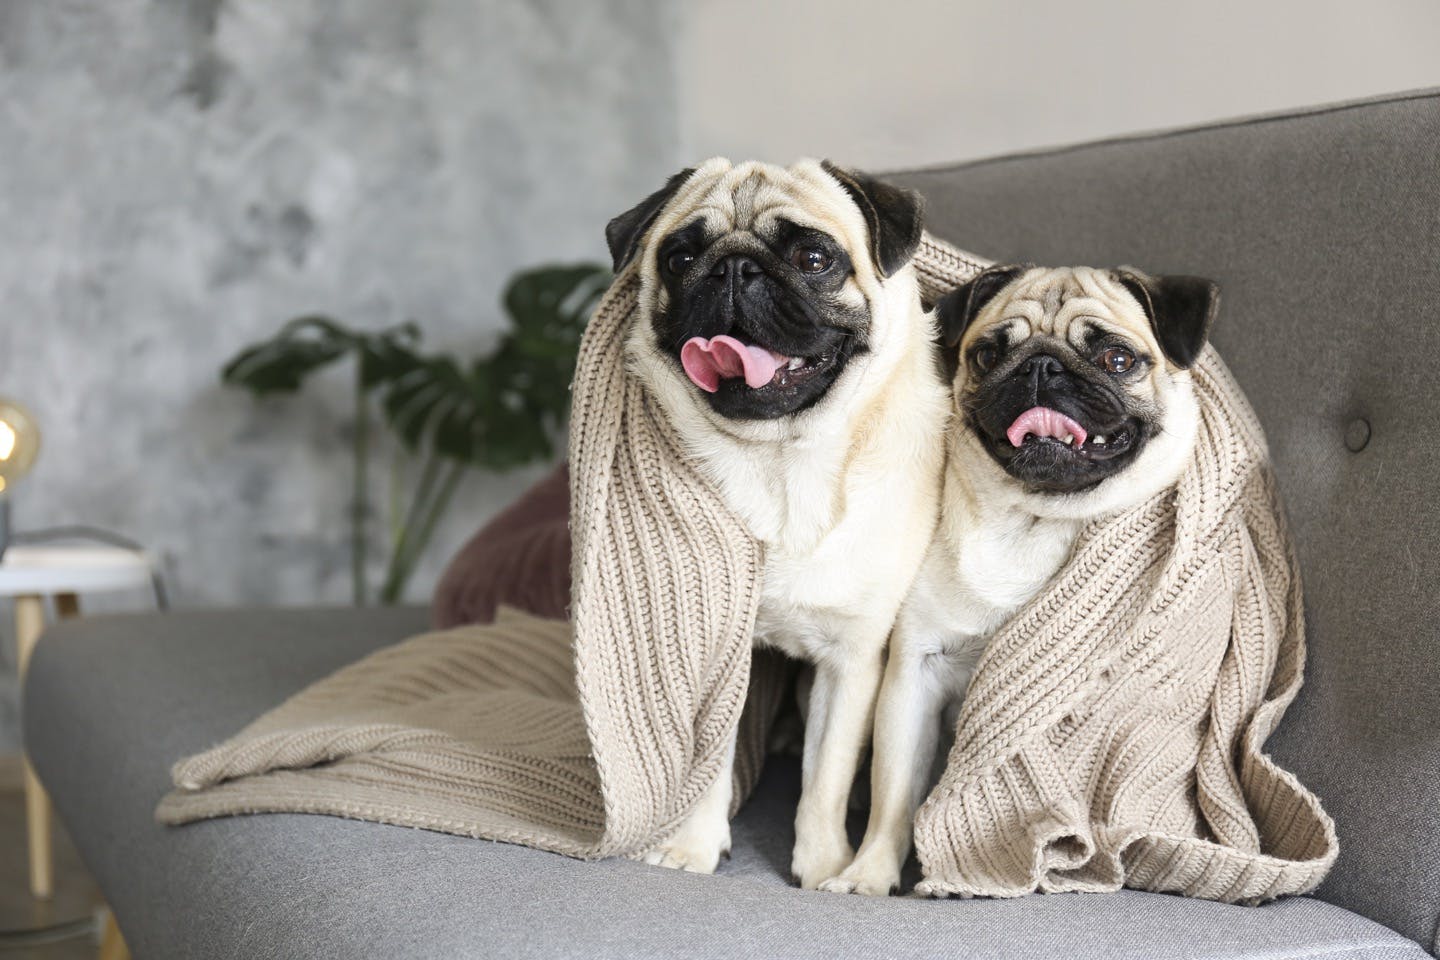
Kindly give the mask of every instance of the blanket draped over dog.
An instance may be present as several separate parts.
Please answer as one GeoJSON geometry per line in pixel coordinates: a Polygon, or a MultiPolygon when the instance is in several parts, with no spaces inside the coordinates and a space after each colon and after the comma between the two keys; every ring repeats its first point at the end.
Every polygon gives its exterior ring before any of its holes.
{"type": "MultiPolygon", "coordinates": [[[[424,635],[375,653],[302,691],[225,743],[174,766],[175,787],[156,812],[164,823],[262,811],[324,813],[520,843],[579,857],[637,855],[665,838],[718,774],[729,732],[739,724],[736,771],[738,804],[763,761],[764,730],[781,695],[781,665],[750,652],[763,564],[762,549],[691,466],[659,410],[625,367],[622,341],[635,312],[634,269],[619,277],[590,322],[577,363],[571,430],[572,619],[569,624],[508,613],[492,624],[424,635]]],[[[1011,896],[1039,890],[1107,890],[1128,886],[1245,903],[1311,890],[1337,853],[1333,826],[1314,796],[1261,752],[1300,683],[1304,656],[1300,586],[1258,423],[1218,357],[1209,350],[1194,369],[1202,419],[1195,457],[1176,488],[1129,512],[1089,526],[1062,574],[995,637],[977,670],[943,778],[916,818],[916,844],[932,894],[1011,896]]],[[[915,262],[927,303],[972,276],[984,263],[927,236],[915,262]]]]}

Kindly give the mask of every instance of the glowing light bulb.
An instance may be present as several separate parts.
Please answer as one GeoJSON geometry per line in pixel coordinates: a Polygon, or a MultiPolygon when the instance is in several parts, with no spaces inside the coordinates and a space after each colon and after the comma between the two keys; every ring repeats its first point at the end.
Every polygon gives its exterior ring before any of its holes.
{"type": "Polygon", "coordinates": [[[33,417],[24,406],[0,396],[0,494],[17,480],[28,472],[34,463],[40,447],[40,432],[33,417]]]}

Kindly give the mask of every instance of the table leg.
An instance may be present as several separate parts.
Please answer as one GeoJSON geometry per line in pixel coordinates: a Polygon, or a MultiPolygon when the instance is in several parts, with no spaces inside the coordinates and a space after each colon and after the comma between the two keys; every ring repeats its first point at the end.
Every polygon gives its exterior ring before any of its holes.
{"type": "Polygon", "coordinates": [[[113,912],[107,906],[105,913],[98,956],[99,960],[130,960],[131,955],[116,922],[113,912]]]}
{"type": "Polygon", "coordinates": [[[78,596],[73,593],[63,593],[53,596],[57,617],[64,619],[78,616],[80,611],[78,596]]]}
{"type": "MultiPolygon", "coordinates": [[[[31,894],[38,899],[49,899],[53,893],[53,860],[49,801],[27,757],[24,762],[24,781],[26,802],[31,894]]],[[[34,647],[45,626],[44,602],[38,595],[17,596],[14,600],[19,673],[23,681],[34,647]]]]}

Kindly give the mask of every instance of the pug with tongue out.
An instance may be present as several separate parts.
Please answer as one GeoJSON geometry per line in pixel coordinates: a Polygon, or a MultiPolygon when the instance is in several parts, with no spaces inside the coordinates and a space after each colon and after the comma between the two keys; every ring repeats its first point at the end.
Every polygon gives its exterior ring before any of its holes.
{"type": "MultiPolygon", "coordinates": [[[[666,187],[611,223],[607,234],[618,272],[635,271],[638,282],[636,317],[625,344],[628,361],[704,476],[765,549],[754,641],[814,665],[791,868],[801,885],[810,889],[841,872],[853,854],[845,830],[848,796],[870,728],[888,633],[929,543],[938,509],[947,397],[935,356],[935,319],[923,308],[911,259],[922,238],[919,196],[825,162],[803,161],[788,167],[714,160],[673,177],[666,187]]],[[[674,835],[647,855],[652,863],[709,873],[730,844],[731,773],[728,765],[674,835]]]]}
{"type": "Polygon", "coordinates": [[[897,618],[875,720],[871,774],[872,800],[866,835],[851,865],[823,889],[884,896],[896,887],[911,845],[914,813],[933,782],[932,764],[990,636],[1059,573],[1085,523],[1142,503],[1177,481],[1191,453],[1200,418],[1189,371],[1206,341],[1219,300],[1216,285],[1197,277],[1150,277],[1129,269],[991,267],[937,304],[947,364],[954,374],[940,521],[923,565],[897,618]]]}

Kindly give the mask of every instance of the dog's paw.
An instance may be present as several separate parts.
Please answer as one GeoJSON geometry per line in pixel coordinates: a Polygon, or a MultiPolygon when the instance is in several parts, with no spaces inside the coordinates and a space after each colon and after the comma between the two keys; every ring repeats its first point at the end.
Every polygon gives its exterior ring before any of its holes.
{"type": "Polygon", "coordinates": [[[887,896],[899,888],[899,871],[880,861],[879,857],[866,857],[862,854],[838,875],[820,884],[819,889],[827,892],[873,896],[887,896]]]}
{"type": "Polygon", "coordinates": [[[796,845],[793,855],[791,869],[792,875],[803,889],[811,890],[818,889],[824,882],[836,877],[848,866],[853,857],[853,851],[847,842],[842,841],[825,844],[796,845]]]}
{"type": "Polygon", "coordinates": [[[721,858],[730,852],[731,840],[728,823],[718,828],[714,825],[703,827],[687,822],[670,839],[646,853],[643,858],[646,863],[697,873],[714,873],[721,858]]]}

